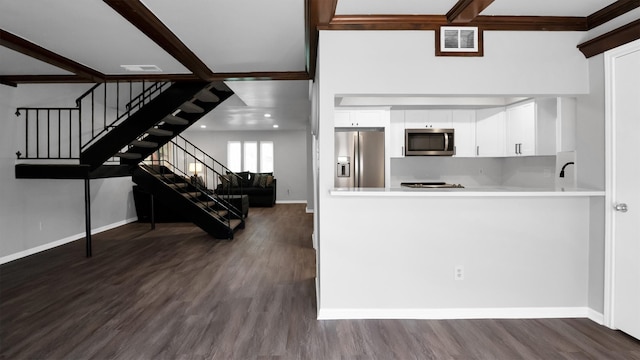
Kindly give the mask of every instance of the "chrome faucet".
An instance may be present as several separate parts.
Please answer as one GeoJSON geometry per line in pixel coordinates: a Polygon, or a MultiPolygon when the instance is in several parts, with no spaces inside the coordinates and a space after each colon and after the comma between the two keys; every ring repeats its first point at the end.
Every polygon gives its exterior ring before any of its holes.
{"type": "Polygon", "coordinates": [[[560,172],[559,177],[564,178],[565,176],[565,168],[569,165],[575,165],[575,163],[573,162],[566,162],[568,163],[564,164],[560,172]]]}

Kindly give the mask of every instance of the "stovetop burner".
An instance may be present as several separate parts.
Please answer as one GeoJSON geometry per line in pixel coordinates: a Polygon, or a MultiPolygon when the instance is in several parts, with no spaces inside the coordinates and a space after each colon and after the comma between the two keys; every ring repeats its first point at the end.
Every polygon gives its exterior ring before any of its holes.
{"type": "Polygon", "coordinates": [[[416,188],[464,188],[464,186],[460,184],[450,184],[443,182],[414,182],[410,183],[406,182],[408,183],[401,183],[402,188],[403,187],[416,188]]]}

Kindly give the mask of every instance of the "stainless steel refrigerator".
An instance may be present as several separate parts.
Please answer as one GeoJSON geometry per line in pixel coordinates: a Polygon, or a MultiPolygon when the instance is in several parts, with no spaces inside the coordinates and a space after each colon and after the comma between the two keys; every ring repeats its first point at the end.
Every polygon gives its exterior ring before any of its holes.
{"type": "Polygon", "coordinates": [[[385,142],[384,129],[374,128],[366,129],[336,128],[335,133],[335,156],[336,164],[335,187],[344,188],[385,187],[385,142]]]}

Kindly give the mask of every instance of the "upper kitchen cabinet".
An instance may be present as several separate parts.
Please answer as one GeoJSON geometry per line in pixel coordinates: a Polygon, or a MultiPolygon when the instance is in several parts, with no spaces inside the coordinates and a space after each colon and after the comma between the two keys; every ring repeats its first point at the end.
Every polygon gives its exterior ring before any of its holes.
{"type": "Polygon", "coordinates": [[[452,128],[452,110],[405,110],[405,128],[409,129],[422,128],[452,128]]]}
{"type": "Polygon", "coordinates": [[[351,128],[366,127],[385,128],[389,126],[389,109],[356,109],[358,110],[350,109],[336,109],[334,113],[334,127],[347,127],[351,128]]]}
{"type": "Polygon", "coordinates": [[[476,112],[473,110],[452,110],[452,126],[454,130],[455,148],[455,156],[460,157],[472,157],[476,156],[476,112]]]}
{"type": "Polygon", "coordinates": [[[537,99],[506,107],[506,156],[545,155],[555,155],[556,151],[556,131],[557,109],[557,101],[554,97],[547,99],[537,99]]]}
{"type": "Polygon", "coordinates": [[[405,111],[401,110],[392,110],[390,113],[390,138],[389,157],[404,157],[405,135],[405,111]]]}
{"type": "Polygon", "coordinates": [[[505,156],[505,107],[481,109],[476,111],[476,155],[480,157],[500,157],[505,156]]]}

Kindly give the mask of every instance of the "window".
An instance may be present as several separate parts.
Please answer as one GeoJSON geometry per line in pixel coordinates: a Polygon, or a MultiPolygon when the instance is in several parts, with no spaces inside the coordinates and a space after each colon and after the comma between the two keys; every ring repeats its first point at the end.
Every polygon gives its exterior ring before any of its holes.
{"type": "Polygon", "coordinates": [[[241,171],[242,152],[241,143],[240,141],[229,141],[227,145],[227,166],[232,172],[237,172],[241,171]]]}
{"type": "Polygon", "coordinates": [[[244,156],[243,171],[257,172],[258,164],[258,149],[257,142],[253,141],[244,142],[244,156]]]}
{"type": "Polygon", "coordinates": [[[237,172],[242,171],[259,172],[274,172],[274,145],[272,141],[260,141],[258,146],[258,141],[228,141],[227,146],[227,167],[232,171],[237,172]]]}
{"type": "Polygon", "coordinates": [[[260,141],[260,172],[264,173],[269,172],[273,172],[274,167],[273,150],[274,152],[273,145],[273,141],[260,141]]]}

